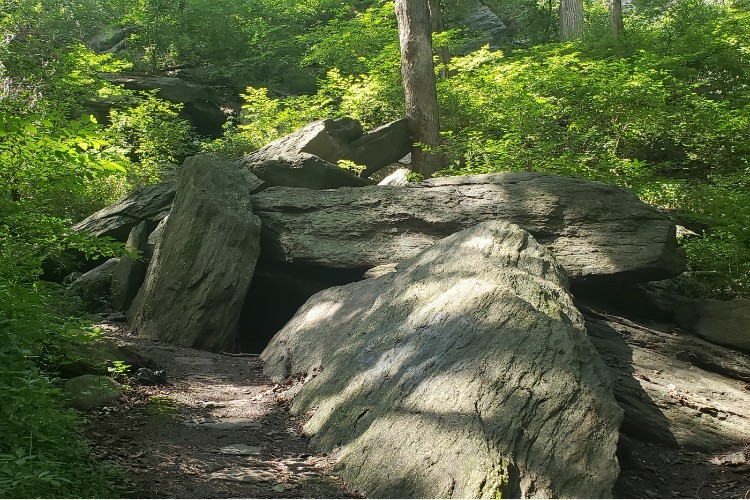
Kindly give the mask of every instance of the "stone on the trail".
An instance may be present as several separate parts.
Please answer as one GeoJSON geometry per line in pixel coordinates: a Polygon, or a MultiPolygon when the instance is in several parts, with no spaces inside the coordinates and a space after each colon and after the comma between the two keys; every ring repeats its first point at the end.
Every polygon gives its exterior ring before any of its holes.
{"type": "Polygon", "coordinates": [[[264,182],[262,187],[279,186],[301,187],[318,190],[325,189],[331,189],[348,186],[363,186],[373,184],[369,180],[358,177],[352,173],[336,165],[330,163],[316,156],[305,153],[300,153],[294,156],[253,161],[241,160],[242,165],[264,182]]]}
{"type": "Polygon", "coordinates": [[[364,135],[347,146],[352,150],[343,157],[345,159],[366,167],[360,176],[368,177],[379,170],[398,161],[411,152],[412,144],[407,118],[403,118],[380,127],[364,135]]]}
{"type": "Polygon", "coordinates": [[[111,303],[114,310],[123,311],[129,308],[141,285],[146,275],[147,263],[143,255],[147,252],[148,238],[156,224],[152,222],[142,221],[130,231],[126,245],[129,250],[141,252],[141,256],[135,258],[128,256],[121,257],[113,272],[112,281],[112,294],[111,303]]]}
{"type": "Polygon", "coordinates": [[[537,240],[548,247],[572,279],[579,280],[602,277],[636,281],[661,279],[679,274],[685,267],[685,253],[677,244],[674,224],[655,209],[640,201],[634,194],[616,186],[578,179],[528,172],[509,172],[499,174],[438,178],[401,187],[371,186],[324,191],[317,191],[295,188],[271,188],[252,196],[255,213],[262,219],[264,256],[270,260],[342,268],[368,268],[409,258],[441,238],[484,221],[501,220],[515,223],[532,233],[537,240]]]}
{"type": "Polygon", "coordinates": [[[113,275],[119,263],[120,258],[111,258],[102,264],[80,276],[67,287],[69,291],[81,298],[87,310],[94,311],[100,310],[109,303],[111,296],[111,287],[113,275]]]}
{"type": "Polygon", "coordinates": [[[167,181],[140,189],[112,205],[106,207],[73,226],[75,231],[88,231],[97,236],[108,236],[120,241],[125,242],[131,230],[142,221],[159,221],[169,214],[174,195],[176,185],[175,181],[167,181]]]}
{"type": "Polygon", "coordinates": [[[249,467],[235,466],[230,468],[212,473],[207,477],[211,480],[223,480],[243,482],[273,482],[278,479],[278,475],[271,471],[260,469],[256,467],[249,467]]]}
{"type": "Polygon", "coordinates": [[[252,446],[244,444],[235,444],[231,445],[225,446],[218,451],[222,454],[243,456],[252,455],[257,455],[261,453],[261,448],[257,446],[252,446]]]}
{"type": "Polygon", "coordinates": [[[95,375],[82,375],[71,379],[66,382],[63,388],[68,400],[73,407],[81,410],[85,410],[117,401],[123,393],[123,389],[120,384],[108,377],[95,375]]]}
{"type": "Polygon", "coordinates": [[[186,347],[193,347],[211,351],[232,351],[237,341],[239,317],[260,250],[260,221],[253,213],[247,186],[257,182],[253,175],[233,163],[225,163],[212,154],[189,158],[182,167],[173,208],[159,244],[149,265],[146,278],[129,312],[130,323],[141,336],[186,347]]]}
{"type": "Polygon", "coordinates": [[[330,452],[337,447],[338,471],[348,484],[374,497],[608,497],[619,472],[615,455],[621,412],[614,401],[609,373],[586,336],[582,315],[574,308],[563,271],[549,252],[518,226],[489,221],[446,238],[399,265],[395,273],[322,291],[311,298],[274,338],[262,354],[266,373],[278,381],[297,374],[308,375],[291,402],[293,414],[312,414],[305,427],[317,449],[330,452]]]}

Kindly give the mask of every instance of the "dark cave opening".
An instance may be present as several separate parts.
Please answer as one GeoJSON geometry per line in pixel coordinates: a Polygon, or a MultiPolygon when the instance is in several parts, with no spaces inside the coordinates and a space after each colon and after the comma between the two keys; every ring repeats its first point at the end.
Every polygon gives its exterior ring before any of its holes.
{"type": "Polygon", "coordinates": [[[264,261],[261,256],[254,273],[252,282],[244,303],[240,317],[238,343],[241,352],[252,353],[261,353],[274,335],[292,318],[297,311],[312,295],[324,289],[361,280],[367,269],[343,269],[301,264],[264,261]]]}

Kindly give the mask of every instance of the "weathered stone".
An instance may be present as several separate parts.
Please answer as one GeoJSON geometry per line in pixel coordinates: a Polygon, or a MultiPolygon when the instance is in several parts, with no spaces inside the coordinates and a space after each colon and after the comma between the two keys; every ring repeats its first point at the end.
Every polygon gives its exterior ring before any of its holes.
{"type": "Polygon", "coordinates": [[[85,410],[117,401],[123,393],[123,387],[115,381],[108,377],[93,375],[82,375],[71,379],[66,382],[63,389],[71,405],[76,408],[81,410],[85,410]]]}
{"type": "Polygon", "coordinates": [[[128,309],[137,293],[146,275],[147,263],[143,255],[147,250],[147,239],[156,224],[152,222],[142,221],[130,231],[126,245],[129,250],[141,252],[141,257],[134,258],[126,255],[121,257],[113,272],[112,281],[111,302],[113,309],[120,311],[128,309]]]}
{"type": "Polygon", "coordinates": [[[316,156],[305,153],[300,153],[295,156],[253,161],[246,159],[240,161],[247,169],[264,182],[262,188],[273,186],[280,186],[301,187],[311,189],[331,189],[349,186],[363,186],[373,184],[369,180],[358,177],[346,170],[330,163],[316,156]]]}
{"type": "Polygon", "coordinates": [[[681,328],[690,331],[711,342],[750,353],[750,300],[744,299],[737,299],[728,301],[711,299],[692,299],[673,294],[648,289],[647,294],[650,300],[658,307],[670,313],[672,318],[681,328]]]}
{"type": "Polygon", "coordinates": [[[95,213],[73,226],[73,230],[90,232],[98,236],[108,236],[120,241],[125,242],[131,230],[142,221],[159,221],[168,215],[174,196],[176,184],[174,181],[167,181],[140,189],[119,201],[95,213]]]}
{"type": "Polygon", "coordinates": [[[148,268],[147,277],[127,315],[139,335],[156,340],[213,351],[232,350],[236,345],[240,313],[260,250],[259,240],[260,222],[253,214],[247,186],[259,182],[254,176],[236,164],[223,162],[212,154],[189,158],[182,167],[173,208],[148,268]]]}
{"type": "Polygon", "coordinates": [[[342,118],[316,121],[266,145],[260,149],[245,156],[242,162],[249,164],[266,160],[293,158],[301,153],[305,153],[316,156],[332,164],[343,158],[348,151],[346,144],[350,142],[363,134],[362,126],[359,122],[350,118],[342,118]]]}
{"type": "Polygon", "coordinates": [[[353,162],[358,165],[362,165],[366,167],[360,176],[368,177],[377,171],[401,159],[411,152],[412,142],[408,128],[407,118],[403,119],[384,125],[366,134],[353,142],[348,146],[351,152],[347,153],[344,158],[353,162]]]}
{"type": "Polygon", "coordinates": [[[270,259],[343,268],[367,268],[409,258],[441,238],[484,221],[501,220],[515,223],[532,233],[539,242],[549,247],[571,278],[579,281],[600,277],[637,281],[659,279],[677,275],[685,268],[685,254],[677,244],[674,225],[656,210],[642,202],[633,194],[614,185],[536,173],[511,172],[507,173],[432,179],[404,187],[372,186],[324,191],[316,191],[294,188],[271,188],[252,196],[255,213],[262,219],[264,256],[270,259]]]}
{"type": "Polygon", "coordinates": [[[410,170],[403,168],[399,168],[379,182],[378,185],[385,186],[406,186],[408,183],[408,175],[410,172],[410,170]]]}
{"type": "Polygon", "coordinates": [[[120,259],[116,258],[111,258],[99,266],[85,273],[68,286],[68,290],[81,298],[85,306],[89,310],[96,311],[108,304],[111,297],[111,291],[112,277],[120,259]]]}
{"type": "Polygon", "coordinates": [[[594,345],[609,367],[615,382],[614,395],[624,411],[622,432],[639,440],[706,451],[716,451],[745,444],[750,440],[750,393],[742,386],[750,382],[750,357],[710,343],[678,330],[663,331],[611,314],[585,308],[587,330],[594,345]]]}
{"type": "Polygon", "coordinates": [[[519,227],[499,222],[488,222],[450,236],[400,264],[396,273],[322,291],[310,299],[261,354],[267,375],[279,380],[298,373],[308,375],[291,402],[293,414],[313,414],[305,427],[316,447],[329,452],[337,446],[338,470],[344,481],[372,497],[578,497],[595,498],[611,496],[618,469],[615,452],[621,415],[612,395],[612,383],[604,366],[586,335],[583,320],[567,291],[564,274],[549,252],[519,227]]]}

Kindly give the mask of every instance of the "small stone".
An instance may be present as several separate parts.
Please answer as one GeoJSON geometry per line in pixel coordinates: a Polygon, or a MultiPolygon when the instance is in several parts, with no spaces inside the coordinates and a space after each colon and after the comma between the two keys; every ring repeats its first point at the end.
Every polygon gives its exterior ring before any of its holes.
{"type": "Polygon", "coordinates": [[[210,474],[208,479],[215,480],[224,480],[242,482],[271,482],[276,479],[273,473],[255,468],[249,468],[237,466],[210,474]]]}
{"type": "Polygon", "coordinates": [[[261,448],[257,446],[251,446],[243,444],[233,444],[221,448],[219,452],[223,454],[234,455],[256,455],[261,453],[261,448]]]}

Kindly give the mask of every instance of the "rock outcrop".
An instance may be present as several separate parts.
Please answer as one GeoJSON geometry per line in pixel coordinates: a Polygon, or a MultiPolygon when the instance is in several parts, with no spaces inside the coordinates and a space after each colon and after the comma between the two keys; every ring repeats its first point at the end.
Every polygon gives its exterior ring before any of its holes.
{"type": "Polygon", "coordinates": [[[402,187],[374,186],[323,191],[288,188],[270,188],[253,196],[254,211],[263,221],[264,256],[272,260],[313,264],[337,268],[368,268],[409,258],[441,238],[484,221],[501,220],[515,223],[532,233],[536,239],[550,249],[571,278],[580,281],[602,277],[633,281],[661,279],[677,275],[685,268],[685,254],[677,245],[674,223],[626,190],[608,184],[535,173],[510,172],[499,174],[438,178],[402,187]]]}
{"type": "Polygon", "coordinates": [[[130,322],[141,336],[188,347],[195,347],[211,351],[232,350],[236,345],[239,317],[260,250],[260,221],[252,212],[249,193],[261,181],[235,164],[225,164],[210,154],[188,159],[181,171],[174,204],[150,263],[145,281],[129,312],[130,322]]]}
{"type": "Polygon", "coordinates": [[[609,497],[619,470],[615,456],[621,413],[614,400],[607,370],[586,336],[583,320],[567,291],[565,275],[550,253],[518,226],[489,221],[444,239],[400,264],[396,272],[320,292],[311,298],[262,353],[266,373],[278,380],[300,374],[305,381],[294,389],[292,412],[312,415],[305,428],[318,448],[328,451],[340,446],[337,469],[346,482],[373,497],[609,497]]]}

